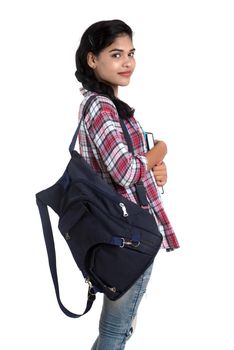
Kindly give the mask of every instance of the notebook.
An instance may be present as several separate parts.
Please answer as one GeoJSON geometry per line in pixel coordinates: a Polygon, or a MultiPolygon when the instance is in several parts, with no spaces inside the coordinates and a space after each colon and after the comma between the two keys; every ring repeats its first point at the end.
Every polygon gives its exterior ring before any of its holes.
{"type": "Polygon", "coordinates": [[[155,147],[154,146],[154,137],[152,132],[145,132],[144,135],[145,133],[145,138],[148,152],[151,148],[155,147]]]}

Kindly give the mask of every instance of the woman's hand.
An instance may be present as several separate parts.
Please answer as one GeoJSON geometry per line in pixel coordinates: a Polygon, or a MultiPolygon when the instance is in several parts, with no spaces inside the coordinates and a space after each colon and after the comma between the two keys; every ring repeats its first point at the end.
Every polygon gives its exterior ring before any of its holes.
{"type": "Polygon", "coordinates": [[[165,185],[167,181],[167,169],[165,164],[163,161],[153,167],[152,169],[154,177],[158,186],[161,187],[165,185]]]}
{"type": "Polygon", "coordinates": [[[154,145],[154,147],[149,150],[146,154],[147,161],[148,163],[148,170],[151,170],[155,165],[156,164],[160,164],[163,160],[165,156],[167,153],[167,147],[165,142],[163,141],[161,141],[155,140],[154,145]]]}

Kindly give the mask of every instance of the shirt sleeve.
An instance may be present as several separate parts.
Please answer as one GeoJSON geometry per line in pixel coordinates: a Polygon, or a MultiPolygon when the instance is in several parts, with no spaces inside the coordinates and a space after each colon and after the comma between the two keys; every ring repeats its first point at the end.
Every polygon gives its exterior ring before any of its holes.
{"type": "Polygon", "coordinates": [[[144,178],[147,172],[147,160],[144,154],[133,154],[129,152],[119,120],[118,114],[114,107],[110,105],[108,107],[100,108],[90,119],[90,121],[87,126],[89,134],[99,153],[102,160],[105,165],[108,172],[116,183],[126,188],[133,185],[144,178]]]}

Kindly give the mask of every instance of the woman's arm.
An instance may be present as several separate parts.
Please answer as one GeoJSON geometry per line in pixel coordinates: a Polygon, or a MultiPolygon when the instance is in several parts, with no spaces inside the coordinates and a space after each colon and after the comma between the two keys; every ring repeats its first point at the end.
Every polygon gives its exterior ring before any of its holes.
{"type": "Polygon", "coordinates": [[[133,185],[144,178],[147,172],[147,160],[144,153],[133,155],[128,149],[124,135],[119,121],[119,117],[115,107],[109,99],[102,97],[92,102],[88,118],[86,118],[86,125],[90,139],[95,144],[98,154],[98,158],[100,158],[104,164],[106,170],[115,182],[125,188],[129,187],[133,185]]]}
{"type": "Polygon", "coordinates": [[[167,147],[164,141],[156,141],[155,146],[145,154],[147,161],[148,165],[147,166],[148,170],[150,170],[156,165],[163,161],[164,158],[167,153],[167,147]]]}

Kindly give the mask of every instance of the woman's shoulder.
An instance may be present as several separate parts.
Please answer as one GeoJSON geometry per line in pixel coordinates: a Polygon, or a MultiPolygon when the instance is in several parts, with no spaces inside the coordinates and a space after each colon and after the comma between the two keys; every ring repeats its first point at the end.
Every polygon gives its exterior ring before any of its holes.
{"type": "Polygon", "coordinates": [[[85,96],[83,101],[82,103],[83,107],[87,106],[87,112],[92,113],[93,110],[95,112],[100,111],[98,112],[108,110],[116,112],[116,108],[115,105],[111,99],[107,96],[98,94],[98,93],[91,92],[85,96]],[[87,104],[89,100],[91,100],[89,104],[87,105],[87,104]]]}
{"type": "Polygon", "coordinates": [[[117,110],[114,103],[113,102],[108,96],[101,95],[97,93],[89,92],[84,98],[81,104],[80,113],[80,115],[84,113],[85,113],[85,119],[87,124],[91,123],[94,119],[100,117],[98,116],[108,115],[113,119],[118,119],[118,115],[117,110]]]}

